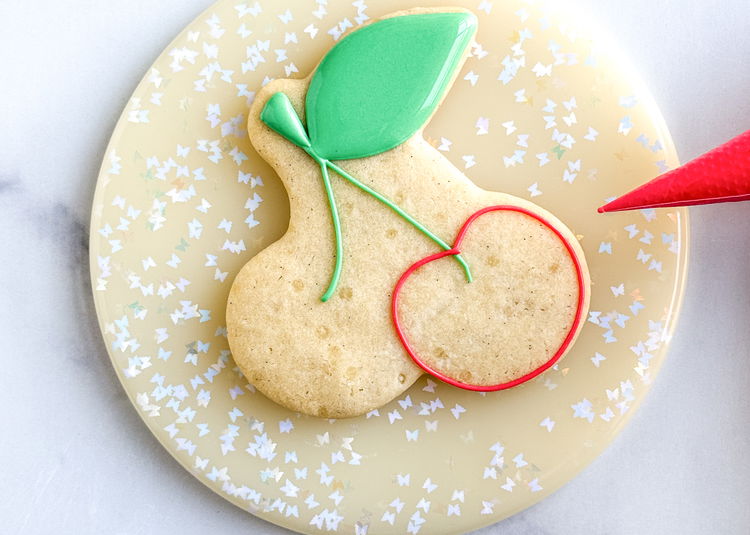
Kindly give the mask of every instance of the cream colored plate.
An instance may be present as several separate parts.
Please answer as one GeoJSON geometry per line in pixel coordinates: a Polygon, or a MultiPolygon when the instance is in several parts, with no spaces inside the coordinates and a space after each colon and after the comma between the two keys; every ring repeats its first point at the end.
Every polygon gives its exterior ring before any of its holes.
{"type": "Polygon", "coordinates": [[[207,487],[266,520],[304,533],[460,533],[497,521],[535,503],[565,483],[605,448],[635,411],[662,363],[682,295],[688,243],[684,210],[596,215],[596,206],[678,162],[660,113],[632,74],[601,40],[592,41],[580,17],[522,1],[430,0],[429,5],[465,5],[479,16],[478,46],[426,133],[446,156],[480,185],[530,198],[557,214],[578,233],[591,269],[593,285],[591,312],[579,341],[560,365],[520,388],[482,396],[422,378],[401,398],[362,418],[334,421],[299,416],[271,403],[247,384],[232,362],[224,326],[224,304],[233,276],[250,257],[282,235],[288,220],[288,203],[277,177],[253,151],[245,134],[246,106],[265,79],[306,75],[344,29],[385,13],[426,3],[410,0],[340,2],[224,0],[200,16],[158,58],[130,100],[113,135],[98,182],[91,225],[91,263],[96,308],[114,367],[140,415],[168,451],[207,487]]]}

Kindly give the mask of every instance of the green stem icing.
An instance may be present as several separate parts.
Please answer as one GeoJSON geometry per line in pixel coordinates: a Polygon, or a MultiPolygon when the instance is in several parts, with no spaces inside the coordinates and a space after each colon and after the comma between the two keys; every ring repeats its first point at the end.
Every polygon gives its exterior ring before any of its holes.
{"type": "MultiPolygon", "coordinates": [[[[326,163],[328,167],[354,185],[372,196],[382,203],[386,205],[430,239],[437,244],[444,250],[448,250],[452,247],[437,236],[397,205],[381,194],[353,177],[334,163],[327,161],[326,163]]],[[[472,282],[473,278],[469,267],[462,255],[459,254],[454,256],[462,266],[468,282],[472,282]]]]}
{"type": "Polygon", "coordinates": [[[339,281],[342,269],[343,261],[343,242],[341,234],[341,225],[334,194],[331,185],[327,167],[328,162],[319,158],[311,152],[308,153],[319,163],[321,170],[324,187],[328,201],[334,230],[335,246],[335,264],[333,273],[328,287],[321,299],[322,303],[328,301],[335,291],[339,281]]]}
{"type": "MultiPolygon", "coordinates": [[[[260,115],[261,120],[272,129],[308,153],[320,166],[334,228],[336,255],[334,271],[328,288],[321,300],[325,302],[331,297],[339,281],[343,263],[343,249],[339,217],[328,171],[332,170],[355,186],[384,204],[447,252],[451,247],[389,199],[353,177],[332,162],[375,155],[396,147],[414,135],[433,113],[451,82],[476,31],[477,18],[465,10],[440,13],[420,13],[393,17],[374,22],[344,37],[326,54],[314,73],[306,94],[307,128],[301,121],[288,97],[280,91],[271,96],[260,115]]],[[[460,254],[454,254],[463,269],[468,282],[473,281],[469,266],[460,254]]]]}
{"type": "MultiPolygon", "coordinates": [[[[320,300],[324,302],[328,301],[335,291],[340,279],[343,262],[343,242],[339,215],[328,171],[329,168],[355,186],[373,197],[390,208],[397,214],[438,245],[444,250],[450,250],[451,246],[437,236],[397,205],[381,194],[350,175],[337,165],[329,160],[318,155],[312,146],[302,123],[287,96],[282,93],[276,93],[270,98],[261,115],[261,119],[275,131],[293,143],[301,148],[319,164],[322,175],[322,179],[328,202],[334,230],[335,252],[335,263],[333,273],[328,288],[320,300]]],[[[461,255],[457,254],[455,258],[463,268],[467,281],[471,283],[473,279],[469,266],[461,255]]]]}

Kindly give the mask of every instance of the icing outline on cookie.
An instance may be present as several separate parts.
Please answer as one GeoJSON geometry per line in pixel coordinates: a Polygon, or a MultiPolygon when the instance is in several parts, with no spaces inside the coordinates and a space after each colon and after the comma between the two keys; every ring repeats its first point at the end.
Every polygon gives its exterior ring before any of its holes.
{"type": "Polygon", "coordinates": [[[427,373],[446,383],[463,389],[482,392],[496,391],[511,388],[534,378],[554,365],[567,351],[578,331],[583,319],[583,307],[586,295],[583,271],[580,260],[567,238],[551,223],[541,216],[531,211],[518,206],[508,205],[497,205],[483,208],[471,215],[462,226],[452,248],[426,257],[411,265],[402,275],[396,284],[392,295],[391,306],[392,321],[400,342],[415,364],[427,373]],[[522,376],[507,382],[495,385],[476,385],[460,381],[432,368],[421,359],[412,348],[402,328],[398,315],[398,300],[400,292],[407,279],[422,266],[447,256],[460,254],[460,246],[469,228],[475,220],[485,214],[497,211],[510,211],[520,213],[535,219],[553,232],[564,245],[575,266],[578,285],[578,293],[577,306],[574,320],[567,334],[559,348],[547,362],[528,373],[522,376]]]}
{"type": "MultiPolygon", "coordinates": [[[[271,96],[260,115],[261,120],[273,130],[305,151],[320,167],[334,231],[335,263],[329,285],[320,301],[328,301],[338,285],[343,265],[343,243],[340,219],[329,175],[329,169],[387,206],[444,250],[451,250],[450,246],[391,200],[353,177],[333,162],[338,160],[362,158],[382,153],[401,145],[419,131],[437,107],[464,58],[464,54],[476,31],[477,19],[469,11],[403,15],[379,20],[347,35],[325,55],[313,75],[306,97],[307,129],[303,124],[286,95],[280,92],[271,96]],[[358,120],[364,114],[365,121],[358,120]]],[[[471,269],[458,252],[453,255],[463,268],[467,282],[472,282],[471,269]]]]}

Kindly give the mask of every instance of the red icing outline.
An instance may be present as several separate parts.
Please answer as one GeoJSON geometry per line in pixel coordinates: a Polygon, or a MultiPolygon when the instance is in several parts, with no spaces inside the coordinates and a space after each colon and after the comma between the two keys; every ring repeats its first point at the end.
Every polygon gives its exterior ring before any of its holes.
{"type": "Polygon", "coordinates": [[[484,208],[476,212],[468,218],[461,228],[455,241],[452,249],[439,252],[424,258],[410,266],[399,279],[394,288],[391,305],[392,320],[398,336],[404,348],[415,363],[423,370],[433,376],[449,384],[468,390],[485,392],[501,390],[513,387],[525,382],[537,376],[555,364],[568,349],[582,321],[583,305],[585,297],[582,266],[578,257],[570,243],[555,226],[539,215],[521,207],[509,205],[498,205],[484,208]],[[547,362],[525,375],[508,382],[495,385],[475,385],[459,381],[431,368],[416,355],[403,332],[398,315],[398,296],[406,280],[419,268],[435,260],[451,255],[461,254],[459,248],[469,227],[476,219],[485,214],[494,211],[512,211],[524,214],[540,222],[552,231],[562,241],[576,268],[579,289],[576,314],[574,321],[566,337],[557,351],[547,362]]]}

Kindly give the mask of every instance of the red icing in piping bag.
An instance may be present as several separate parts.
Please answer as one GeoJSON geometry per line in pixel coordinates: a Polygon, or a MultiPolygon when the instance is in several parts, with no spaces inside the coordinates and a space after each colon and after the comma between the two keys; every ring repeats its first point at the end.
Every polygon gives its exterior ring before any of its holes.
{"type": "Polygon", "coordinates": [[[647,183],[599,208],[599,213],[659,207],[673,207],[750,200],[750,130],[726,143],[687,163],[654,179],[647,183]]]}

